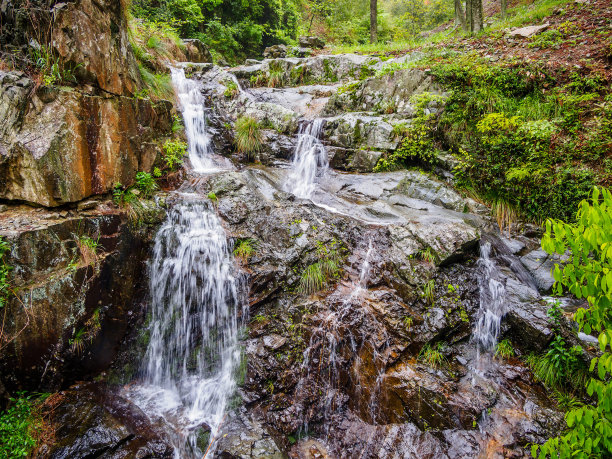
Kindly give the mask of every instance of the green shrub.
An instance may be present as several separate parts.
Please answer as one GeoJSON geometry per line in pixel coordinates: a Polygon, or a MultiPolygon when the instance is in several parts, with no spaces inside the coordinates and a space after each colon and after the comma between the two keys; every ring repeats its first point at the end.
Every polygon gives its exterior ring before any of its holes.
{"type": "Polygon", "coordinates": [[[169,74],[161,73],[154,73],[139,63],[140,74],[146,87],[146,95],[151,96],[156,99],[171,99],[174,95],[174,90],[171,82],[171,78],[169,74]]]}
{"type": "Polygon", "coordinates": [[[166,168],[171,171],[176,171],[183,163],[183,159],[187,154],[187,144],[180,140],[168,140],[164,143],[162,156],[165,164],[166,168]]]}
{"type": "Polygon", "coordinates": [[[251,159],[261,150],[263,142],[263,136],[260,125],[255,118],[248,116],[241,116],[236,120],[235,127],[235,142],[239,151],[246,154],[251,159]]]}
{"type": "Polygon", "coordinates": [[[5,458],[14,458],[25,457],[31,454],[36,447],[39,439],[45,428],[45,422],[40,413],[40,405],[46,396],[46,394],[37,398],[20,393],[18,398],[11,398],[9,407],[4,412],[0,414],[0,457],[5,458]]]}
{"type": "Polygon", "coordinates": [[[435,292],[435,282],[432,278],[423,286],[423,290],[421,295],[429,305],[433,305],[434,304],[435,296],[434,298],[435,292]]]}
{"type": "Polygon", "coordinates": [[[138,172],[136,175],[136,180],[135,184],[136,188],[140,191],[142,197],[146,199],[151,198],[155,191],[157,191],[159,188],[154,178],[150,173],[144,172],[138,172]]]}
{"type": "Polygon", "coordinates": [[[568,248],[571,253],[570,262],[562,266],[556,265],[553,271],[555,295],[563,295],[564,288],[579,298],[585,298],[589,306],[577,310],[574,317],[580,329],[589,334],[597,332],[601,355],[591,360],[590,371],[598,370],[585,383],[587,394],[597,401],[596,405],[589,404],[572,409],[564,416],[568,429],[559,436],[549,439],[545,444],[532,446],[532,455],[541,459],[548,457],[609,457],[612,453],[612,382],[609,377],[612,372],[612,355],[609,350],[612,339],[612,318],[610,311],[612,300],[612,194],[609,190],[594,188],[590,200],[585,200],[580,203],[575,223],[569,224],[562,221],[549,219],[546,223],[546,231],[542,239],[542,248],[548,253],[564,254],[568,248]]]}
{"type": "Polygon", "coordinates": [[[232,99],[238,95],[239,91],[238,85],[235,81],[231,80],[224,82],[224,84],[226,88],[224,91],[224,96],[227,98],[232,99]]]}

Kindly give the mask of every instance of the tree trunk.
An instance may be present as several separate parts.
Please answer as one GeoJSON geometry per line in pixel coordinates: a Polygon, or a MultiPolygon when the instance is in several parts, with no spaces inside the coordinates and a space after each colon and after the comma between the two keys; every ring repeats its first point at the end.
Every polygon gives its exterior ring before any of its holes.
{"type": "Polygon", "coordinates": [[[463,30],[467,30],[466,26],[466,22],[465,13],[464,13],[461,0],[454,0],[455,8],[455,20],[456,24],[460,24],[463,29],[463,30]]]}
{"type": "Polygon", "coordinates": [[[377,0],[370,0],[370,42],[374,44],[377,40],[377,0]]]}
{"type": "Polygon", "coordinates": [[[507,15],[507,0],[501,0],[501,10],[502,18],[504,18],[505,19],[507,15]]]}
{"type": "Polygon", "coordinates": [[[466,0],[466,31],[471,32],[469,33],[473,32],[473,11],[472,7],[473,3],[473,0],[466,0]]]}
{"type": "Polygon", "coordinates": [[[480,32],[483,28],[483,0],[472,0],[473,2],[472,11],[473,21],[473,25],[472,32],[480,32]]]}

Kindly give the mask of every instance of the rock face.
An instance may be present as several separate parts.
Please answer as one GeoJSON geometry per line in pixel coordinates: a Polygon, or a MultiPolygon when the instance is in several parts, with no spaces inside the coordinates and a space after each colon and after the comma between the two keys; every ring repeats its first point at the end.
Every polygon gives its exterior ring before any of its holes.
{"type": "Polygon", "coordinates": [[[197,39],[184,39],[183,42],[186,48],[184,52],[188,62],[201,63],[208,63],[212,62],[212,56],[209,50],[204,43],[197,39]]]}
{"type": "Polygon", "coordinates": [[[32,96],[33,83],[17,72],[0,72],[0,111],[9,120],[0,133],[0,198],[49,206],[54,206],[79,201],[93,195],[107,193],[116,183],[131,184],[137,171],[150,171],[157,156],[159,147],[153,141],[171,132],[171,103],[161,102],[153,105],[150,101],[123,97],[101,97],[65,89],[41,89],[32,96]]]}
{"type": "Polygon", "coordinates": [[[510,32],[509,36],[513,37],[528,38],[537,34],[547,29],[551,25],[548,23],[545,24],[528,26],[516,29],[510,32]]]}
{"type": "Polygon", "coordinates": [[[142,218],[140,227],[128,223],[127,214],[108,202],[94,201],[89,211],[43,211],[34,213],[26,207],[11,207],[0,214],[0,233],[12,247],[6,262],[12,267],[12,285],[17,294],[8,300],[2,337],[10,342],[4,342],[0,362],[0,371],[4,384],[11,390],[44,390],[55,389],[80,378],[95,374],[109,365],[128,329],[142,318],[138,303],[145,294],[142,281],[146,273],[145,264],[152,230],[164,215],[163,210],[153,205],[142,218]]]}
{"type": "MultiPolygon", "coordinates": [[[[128,37],[124,2],[112,0],[80,0],[68,2],[34,0],[33,4],[17,2],[2,7],[3,31],[20,30],[11,36],[1,36],[16,52],[27,46],[48,46],[57,57],[59,66],[68,77],[66,82],[77,86],[72,88],[54,86],[40,87],[20,72],[0,72],[0,114],[6,122],[0,129],[0,199],[19,201],[46,206],[56,206],[81,200],[93,195],[107,193],[116,183],[131,184],[137,171],[150,171],[159,149],[157,141],[170,133],[172,104],[165,102],[158,103],[131,97],[143,86],[128,37]],[[39,28],[35,30],[23,18],[35,17],[39,28]],[[40,30],[49,30],[48,36],[40,36],[40,30]]],[[[55,80],[54,85],[64,84],[55,80]]]]}

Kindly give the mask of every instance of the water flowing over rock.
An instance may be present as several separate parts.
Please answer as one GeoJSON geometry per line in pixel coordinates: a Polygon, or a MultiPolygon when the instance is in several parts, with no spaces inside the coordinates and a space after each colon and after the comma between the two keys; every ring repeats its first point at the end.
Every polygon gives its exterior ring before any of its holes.
{"type": "Polygon", "coordinates": [[[235,372],[240,362],[241,354],[238,344],[238,335],[241,319],[245,314],[232,258],[223,227],[210,205],[186,200],[177,204],[169,213],[169,217],[157,235],[150,272],[151,310],[150,341],[145,358],[142,383],[129,388],[127,395],[153,419],[157,418],[175,432],[169,434],[178,457],[202,457],[205,450],[198,440],[204,425],[213,438],[217,435],[227,406],[235,388],[235,372]]]}
{"type": "Polygon", "coordinates": [[[317,176],[324,175],[328,166],[327,152],[320,140],[324,120],[316,119],[313,122],[303,125],[298,135],[298,140],[294,155],[292,166],[292,171],[285,184],[285,189],[291,192],[301,198],[309,198],[315,189],[315,181],[317,176]]]}

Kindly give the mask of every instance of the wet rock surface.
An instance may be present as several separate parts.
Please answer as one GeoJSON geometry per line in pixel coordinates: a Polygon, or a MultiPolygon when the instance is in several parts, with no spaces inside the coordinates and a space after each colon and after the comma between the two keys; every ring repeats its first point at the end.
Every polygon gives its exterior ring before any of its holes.
{"type": "Polygon", "coordinates": [[[12,206],[0,213],[0,234],[12,247],[5,261],[12,267],[12,285],[17,294],[11,297],[5,309],[3,336],[13,340],[4,343],[0,365],[3,382],[11,390],[44,390],[57,389],[78,379],[97,373],[110,365],[124,336],[143,311],[137,306],[145,294],[142,282],[146,275],[145,265],[152,236],[165,214],[163,209],[151,203],[137,225],[129,221],[125,210],[118,209],[111,201],[98,200],[93,208],[82,212],[77,209],[56,211],[39,209],[34,211],[26,206],[12,206]]]}

